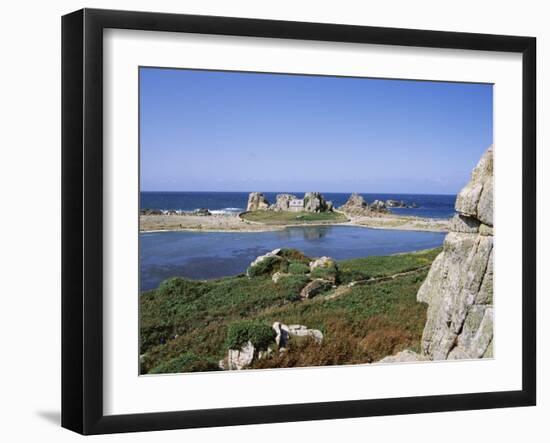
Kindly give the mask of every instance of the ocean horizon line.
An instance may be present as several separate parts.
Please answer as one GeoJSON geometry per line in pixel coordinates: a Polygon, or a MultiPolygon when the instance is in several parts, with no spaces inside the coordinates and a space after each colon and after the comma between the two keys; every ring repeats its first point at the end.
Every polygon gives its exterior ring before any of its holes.
{"type": "Polygon", "coordinates": [[[167,191],[155,190],[140,190],[139,193],[166,193],[164,194],[173,193],[197,193],[195,194],[204,193],[250,193],[254,192],[267,193],[279,193],[300,194],[304,194],[308,192],[315,192],[331,194],[351,194],[355,193],[360,194],[393,195],[397,195],[424,196],[428,195],[441,196],[455,196],[459,193],[421,193],[399,192],[354,191],[297,191],[275,190],[277,191],[262,190],[240,191],[200,191],[178,190],[177,191],[171,190],[167,191]]]}

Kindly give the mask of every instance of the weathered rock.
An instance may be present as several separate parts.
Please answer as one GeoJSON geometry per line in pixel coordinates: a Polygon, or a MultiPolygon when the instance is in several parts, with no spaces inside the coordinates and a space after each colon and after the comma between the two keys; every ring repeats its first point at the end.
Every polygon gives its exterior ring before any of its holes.
{"type": "Polygon", "coordinates": [[[314,329],[310,329],[303,325],[289,325],[288,328],[290,336],[305,337],[312,337],[317,343],[321,343],[323,339],[323,335],[321,331],[314,329]]]}
{"type": "Polygon", "coordinates": [[[316,343],[321,343],[323,339],[323,335],[321,331],[314,329],[310,329],[303,325],[287,325],[280,322],[274,322],[272,327],[276,334],[275,340],[279,348],[286,348],[286,347],[291,336],[304,337],[310,337],[314,339],[316,343]]]}
{"type": "Polygon", "coordinates": [[[310,271],[316,270],[314,269],[318,268],[327,268],[334,267],[336,266],[336,262],[332,258],[325,256],[324,256],[309,262],[310,271]]]}
{"type": "Polygon", "coordinates": [[[480,235],[488,235],[492,236],[493,234],[493,227],[484,224],[480,224],[479,229],[479,230],[480,235]]]}
{"type": "Polygon", "coordinates": [[[281,279],[290,275],[289,273],[285,273],[280,271],[276,271],[272,276],[272,280],[274,283],[278,283],[281,279]]]}
{"type": "Polygon", "coordinates": [[[480,223],[479,221],[471,217],[460,214],[456,214],[451,220],[450,224],[449,229],[454,232],[469,233],[476,233],[479,231],[480,223]]]}
{"type": "Polygon", "coordinates": [[[240,349],[228,349],[226,358],[219,362],[219,368],[226,370],[240,370],[247,367],[253,362],[255,355],[255,349],[252,343],[249,341],[240,349]]]}
{"type": "Polygon", "coordinates": [[[473,170],[470,182],[459,193],[455,204],[455,208],[459,213],[473,217],[486,225],[493,226],[493,147],[491,146],[484,154],[477,165],[473,170]]]}
{"type": "Polygon", "coordinates": [[[395,355],[385,357],[376,363],[393,363],[410,362],[425,361],[428,359],[422,355],[409,350],[406,350],[399,352],[395,355]]]}
{"type": "Polygon", "coordinates": [[[369,207],[367,203],[362,196],[356,193],[352,193],[344,205],[339,208],[342,212],[353,215],[367,215],[369,211],[369,207]]]}
{"type": "Polygon", "coordinates": [[[304,206],[304,210],[310,212],[323,212],[327,211],[327,203],[323,195],[318,192],[309,192],[305,194],[303,201],[304,206]]]}
{"type": "Polygon", "coordinates": [[[466,316],[474,304],[486,274],[493,245],[493,240],[491,236],[450,232],[446,237],[443,251],[435,260],[424,283],[417,294],[417,300],[429,303],[427,318],[422,340],[422,351],[436,360],[446,359],[452,348],[456,345],[456,341],[463,328],[466,316]]]}
{"type": "Polygon", "coordinates": [[[141,209],[140,212],[141,215],[161,215],[164,213],[160,210],[156,209],[149,209],[145,208],[147,209],[141,209]]]}
{"type": "MultiPolygon", "coordinates": [[[[472,173],[472,179],[458,195],[455,207],[459,213],[450,223],[450,231],[444,240],[443,250],[435,259],[425,280],[417,293],[417,300],[428,304],[427,320],[424,328],[421,345],[422,351],[421,357],[430,360],[491,358],[493,354],[493,199],[493,148],[489,147],[472,173]]],[[[416,358],[416,354],[405,351],[408,355],[399,357],[401,353],[395,356],[385,358],[381,362],[395,362],[402,358],[416,358]]]]}
{"type": "Polygon", "coordinates": [[[382,212],[387,210],[387,207],[385,202],[380,200],[376,200],[371,203],[370,208],[372,210],[382,212]]]}
{"type": "Polygon", "coordinates": [[[263,261],[267,259],[269,257],[277,256],[281,252],[281,248],[278,248],[265,254],[257,257],[254,261],[250,263],[250,266],[255,266],[259,264],[263,261]]]}
{"type": "Polygon", "coordinates": [[[315,260],[314,260],[309,263],[310,273],[312,277],[321,279],[326,280],[332,283],[336,283],[338,276],[339,269],[335,260],[329,257],[324,256],[315,260]]]}
{"type": "Polygon", "coordinates": [[[263,193],[253,192],[249,194],[247,206],[247,211],[266,210],[271,206],[263,193]]]}
{"type": "Polygon", "coordinates": [[[201,208],[194,211],[194,215],[204,216],[208,216],[212,215],[210,211],[206,208],[201,208]]]}
{"type": "Polygon", "coordinates": [[[398,201],[399,200],[387,199],[385,203],[387,207],[407,208],[407,204],[402,200],[398,201]]]}
{"type": "Polygon", "coordinates": [[[491,146],[486,152],[472,173],[472,179],[457,197],[456,209],[461,213],[452,220],[449,233],[445,239],[442,252],[435,259],[428,274],[417,295],[417,300],[428,303],[427,321],[422,336],[422,352],[429,358],[435,360],[465,358],[480,358],[492,354],[493,324],[493,271],[492,198],[493,163],[491,146]]]}
{"type": "Polygon", "coordinates": [[[249,278],[254,276],[272,274],[288,267],[288,261],[284,258],[279,256],[281,249],[279,248],[274,250],[263,255],[259,256],[251,263],[247,269],[246,274],[249,278]]]}
{"type": "Polygon", "coordinates": [[[320,293],[328,289],[332,286],[332,283],[326,280],[322,279],[314,279],[303,288],[300,292],[300,299],[309,299],[314,297],[320,293]]]}
{"type": "Polygon", "coordinates": [[[291,194],[278,194],[276,197],[276,201],[274,205],[271,207],[275,210],[284,211],[288,211],[290,202],[294,200],[298,200],[296,196],[291,194]]]}

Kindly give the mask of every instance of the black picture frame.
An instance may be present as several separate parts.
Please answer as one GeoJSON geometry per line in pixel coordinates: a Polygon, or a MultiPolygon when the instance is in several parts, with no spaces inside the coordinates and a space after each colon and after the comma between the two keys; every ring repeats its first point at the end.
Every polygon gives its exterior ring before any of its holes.
{"type": "Polygon", "coordinates": [[[95,434],[342,418],[526,406],[536,405],[536,38],[526,37],[433,31],[206,16],[85,9],[63,16],[62,21],[62,426],[82,434],[95,434]],[[102,164],[103,112],[103,30],[109,28],[326,41],[522,53],[523,76],[522,121],[523,194],[522,219],[522,390],[512,391],[298,404],[275,405],[106,416],[103,412],[102,274],[103,258],[102,164]]]}

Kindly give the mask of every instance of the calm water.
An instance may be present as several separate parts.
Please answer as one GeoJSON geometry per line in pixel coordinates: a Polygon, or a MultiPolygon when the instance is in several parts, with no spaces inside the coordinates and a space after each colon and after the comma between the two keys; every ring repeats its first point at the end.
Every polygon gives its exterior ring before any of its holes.
{"type": "Polygon", "coordinates": [[[327,255],[339,260],[377,255],[386,255],[436,247],[442,244],[445,234],[441,233],[372,229],[347,226],[324,226],[320,227],[294,227],[272,232],[237,233],[181,232],[140,233],[140,283],[142,291],[156,288],[161,281],[169,277],[180,276],[195,279],[211,279],[243,273],[251,261],[258,256],[277,248],[296,248],[313,257],[327,255]]]}
{"type": "MultiPolygon", "coordinates": [[[[204,208],[222,213],[243,212],[246,208],[248,193],[244,192],[140,192],[140,208],[191,211],[200,208],[204,208]]],[[[440,218],[448,218],[454,214],[455,195],[393,194],[367,194],[361,194],[369,204],[377,199],[382,200],[394,199],[400,201],[402,200],[408,204],[416,203],[419,208],[392,208],[391,211],[397,214],[425,217],[440,218]]],[[[335,208],[344,205],[351,193],[323,193],[326,199],[333,201],[335,208]]],[[[277,193],[273,192],[264,193],[270,203],[275,202],[277,193]]],[[[303,192],[291,192],[299,197],[303,196],[303,192]]]]}

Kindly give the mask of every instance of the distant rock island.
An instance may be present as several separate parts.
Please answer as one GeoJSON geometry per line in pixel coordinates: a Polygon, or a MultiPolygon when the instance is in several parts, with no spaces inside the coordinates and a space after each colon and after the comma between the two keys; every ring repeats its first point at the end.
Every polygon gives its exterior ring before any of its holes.
{"type": "Polygon", "coordinates": [[[277,194],[275,204],[270,204],[264,194],[259,192],[253,192],[249,194],[247,206],[247,211],[267,210],[280,211],[303,212],[301,211],[316,213],[333,211],[333,203],[326,200],[322,194],[318,192],[306,192],[303,198],[299,198],[295,195],[291,194],[277,194]]]}
{"type": "MultiPolygon", "coordinates": [[[[271,204],[262,192],[251,192],[248,197],[247,212],[263,210],[299,212],[308,212],[317,213],[334,211],[334,206],[331,201],[327,201],[321,193],[317,192],[309,192],[305,193],[304,197],[300,198],[293,194],[277,194],[275,203],[271,204]]],[[[374,212],[381,213],[385,213],[389,212],[389,208],[416,208],[418,204],[414,203],[408,204],[402,200],[397,200],[389,199],[385,201],[379,200],[375,200],[369,205],[359,193],[352,193],[346,203],[337,209],[347,215],[367,216],[374,212]]]]}

